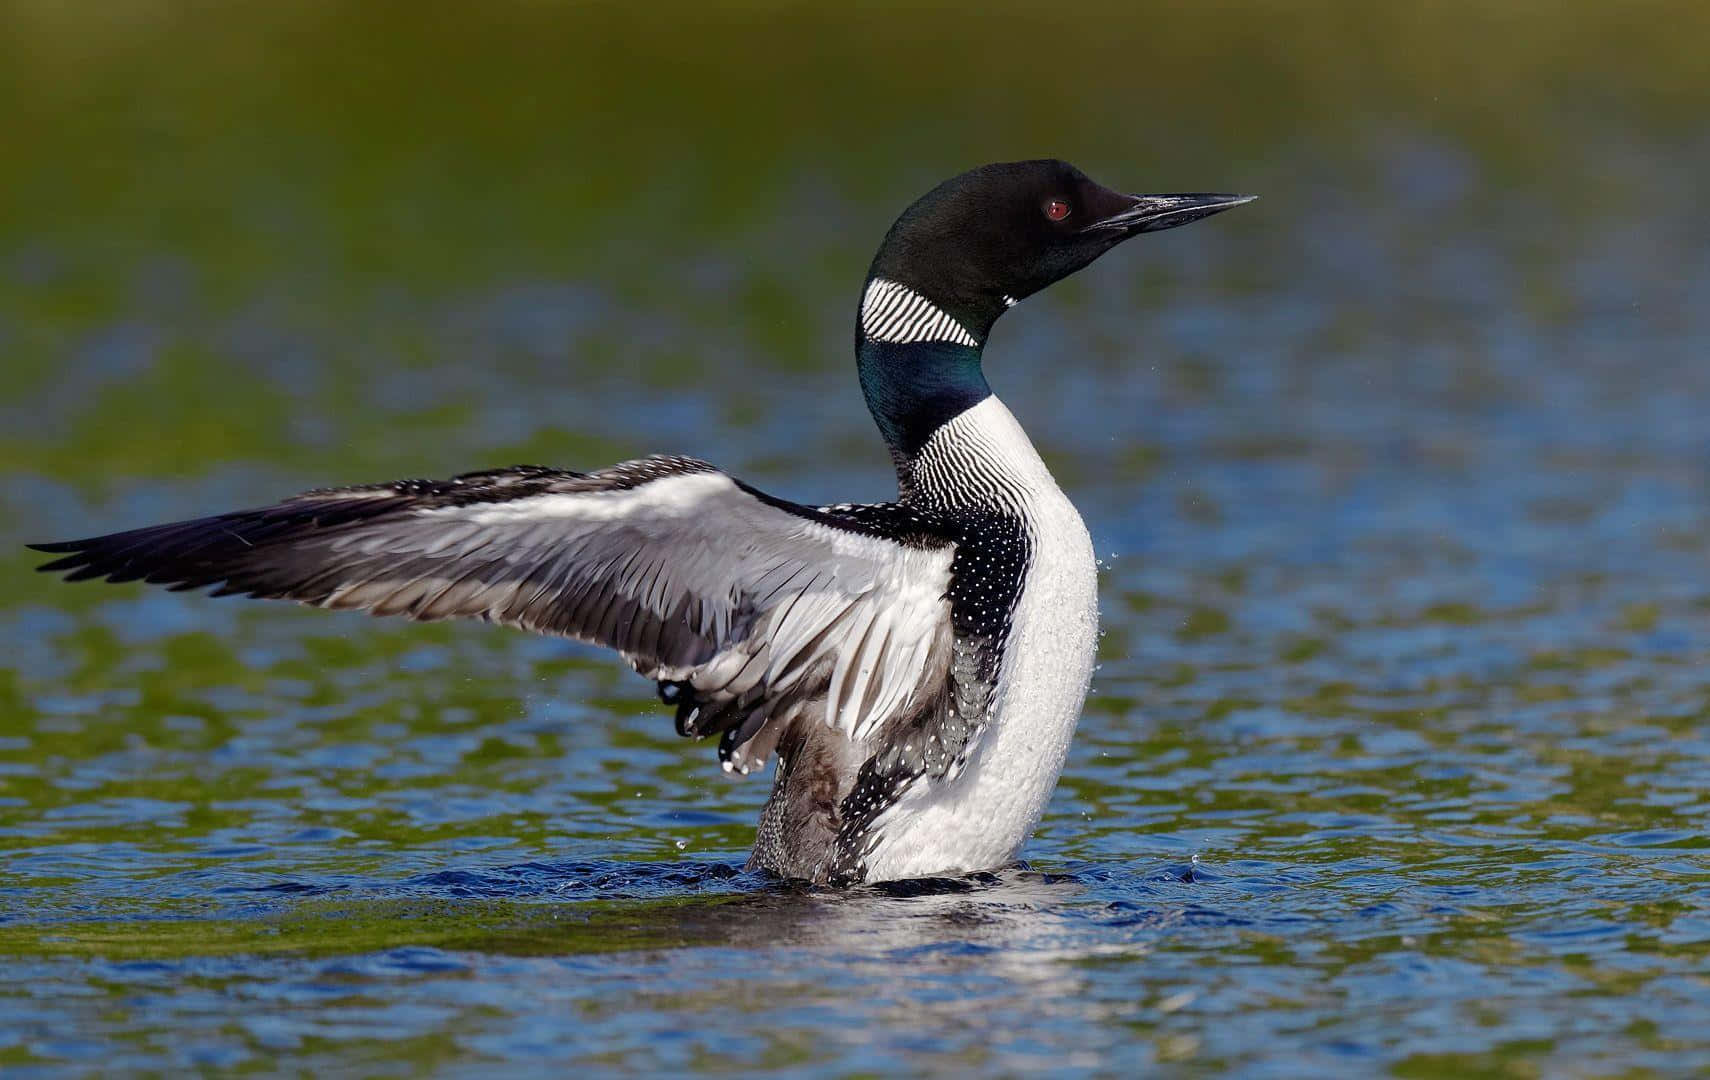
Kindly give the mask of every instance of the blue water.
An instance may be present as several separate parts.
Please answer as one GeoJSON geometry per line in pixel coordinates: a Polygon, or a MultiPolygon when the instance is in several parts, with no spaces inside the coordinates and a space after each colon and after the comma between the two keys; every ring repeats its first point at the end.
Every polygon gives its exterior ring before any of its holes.
{"type": "MultiPolygon", "coordinates": [[[[0,1068],[7,1076],[244,1070],[354,1075],[725,1072],[820,1076],[924,1072],[1421,1076],[1694,1075],[1710,1071],[1710,239],[1700,203],[1710,146],[1662,105],[1698,85],[1659,58],[1624,84],[1646,123],[1511,88],[1514,123],[1495,127],[1486,90],[1396,82],[1357,142],[1289,126],[1328,107],[1310,56],[1259,81],[1234,39],[1166,72],[1233,118],[1163,162],[1142,129],[1114,144],[1044,83],[1007,82],[956,102],[1008,103],[1029,153],[1060,120],[1096,177],[1122,186],[1256,190],[1261,203],[1135,244],[1005,316],[988,349],[987,372],[1086,518],[1103,564],[1101,665],[1060,787],[1020,866],[969,879],[833,892],[792,888],[741,871],[766,782],[722,777],[710,746],[679,741],[647,685],[602,653],[482,626],[403,626],[358,616],[45,579],[21,545],[265,502],[307,487],[536,461],[586,469],[655,450],[697,454],[776,494],[805,501],[883,500],[893,480],[846,355],[860,270],[891,215],[937,172],[919,146],[885,143],[851,172],[790,109],[765,33],[742,56],[778,129],[763,170],[745,142],[678,158],[626,195],[587,180],[596,114],[575,113],[561,158],[414,72],[442,70],[426,31],[401,24],[388,70],[328,13],[302,55],[379,80],[372,100],[319,71],[239,63],[211,45],[177,57],[254,116],[259,142],[195,81],[137,85],[124,49],[36,53],[28,195],[0,210],[0,1068]],[[114,139],[131,180],[64,168],[84,128],[114,139]],[[144,87],[135,110],[76,97],[86,82],[144,87]]],[[[579,100],[575,68],[482,38],[489,76],[579,100]]],[[[615,103],[600,137],[652,153],[649,102],[615,103]]],[[[665,102],[715,126],[749,82],[665,102]]],[[[930,125],[958,166],[992,154],[930,125]]],[[[810,99],[854,124],[867,95],[810,99]]],[[[1488,48],[1419,34],[1427,56],[1488,48]]],[[[1540,64],[1577,86],[1571,48],[1540,64]]]]}

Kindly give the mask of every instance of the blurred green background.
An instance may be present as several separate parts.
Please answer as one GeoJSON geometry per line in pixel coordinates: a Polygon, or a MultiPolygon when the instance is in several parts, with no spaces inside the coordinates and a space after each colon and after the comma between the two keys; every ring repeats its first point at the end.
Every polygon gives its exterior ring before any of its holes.
{"type": "MultiPolygon", "coordinates": [[[[278,333],[299,335],[316,353],[389,351],[403,364],[441,346],[423,309],[519,281],[591,281],[625,303],[715,334],[737,315],[761,323],[741,346],[768,366],[801,369],[843,363],[840,338],[825,335],[825,311],[841,315],[875,239],[894,211],[936,180],[983,160],[1062,155],[1114,185],[1161,190],[1233,187],[1263,192],[1268,203],[1230,228],[1288,234],[1310,215],[1322,244],[1361,225],[1337,206],[1383,202],[1413,229],[1382,270],[1394,289],[1433,300],[1411,275],[1437,232],[1482,229],[1536,266],[1577,250],[1591,228],[1644,213],[1653,183],[1639,148],[1690,144],[1702,164],[1710,86],[1702,56],[1710,9],[1693,2],[1360,4],[1313,1],[1292,4],[891,6],[290,3],[271,5],[10,2],[0,7],[0,99],[7,151],[0,159],[0,247],[9,269],[3,304],[5,382],[14,401],[56,379],[89,326],[146,318],[154,335],[148,369],[88,390],[87,414],[51,433],[10,425],[0,463],[90,482],[119,473],[196,471],[216,458],[299,454],[278,417],[253,409],[237,431],[203,407],[206,396],[247,372],[207,346],[209,326],[260,305],[278,333]],[[1473,174],[1454,197],[1433,204],[1399,150],[1448,146],[1473,174]],[[710,289],[685,268],[741,264],[734,287],[710,289]],[[1536,228],[1519,238],[1500,224],[1518,209],[1536,228]]],[[[692,381],[702,363],[632,333],[562,354],[562,378],[617,360],[692,381]]],[[[1228,282],[1261,291],[1290,271],[1286,252],[1252,246],[1228,282]]],[[[1547,310],[1553,282],[1543,272],[1509,301],[1547,310]]],[[[1650,304],[1681,303],[1678,281],[1646,282],[1650,304]]]]}

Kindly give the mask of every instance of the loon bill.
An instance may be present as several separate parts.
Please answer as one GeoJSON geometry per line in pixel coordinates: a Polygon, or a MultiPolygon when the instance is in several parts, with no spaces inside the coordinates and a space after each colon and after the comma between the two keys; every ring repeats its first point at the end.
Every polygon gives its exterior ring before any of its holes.
{"type": "Polygon", "coordinates": [[[429,480],[311,491],[262,508],[35,547],[62,556],[40,568],[77,580],[137,581],[427,620],[466,616],[610,647],[656,684],[682,736],[718,736],[722,767],[745,775],[777,757],[775,777],[749,866],[785,877],[836,884],[967,873],[1011,862],[1037,823],[1058,777],[1091,678],[1097,626],[1095,560],[1084,524],[982,372],[982,348],[1002,312],[1137,234],[1175,227],[1243,204],[1252,197],[1220,194],[1121,195],[1060,160],[985,165],[944,182],[909,207],[884,237],[861,292],[856,340],[859,382],[897,467],[899,498],[889,504],[804,506],[769,496],[697,459],[656,456],[585,474],[531,465],[429,480]]]}

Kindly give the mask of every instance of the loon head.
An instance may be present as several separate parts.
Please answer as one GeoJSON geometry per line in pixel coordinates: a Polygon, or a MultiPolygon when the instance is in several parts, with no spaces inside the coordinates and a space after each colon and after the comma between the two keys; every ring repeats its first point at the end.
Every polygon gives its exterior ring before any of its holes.
{"type": "Polygon", "coordinates": [[[1255,195],[1203,194],[1125,195],[1097,184],[1075,167],[1061,160],[1044,159],[984,165],[941,183],[905,210],[888,232],[872,264],[864,292],[859,338],[888,342],[935,341],[980,348],[997,318],[1011,305],[1082,268],[1129,237],[1183,225],[1251,201],[1255,195]]]}

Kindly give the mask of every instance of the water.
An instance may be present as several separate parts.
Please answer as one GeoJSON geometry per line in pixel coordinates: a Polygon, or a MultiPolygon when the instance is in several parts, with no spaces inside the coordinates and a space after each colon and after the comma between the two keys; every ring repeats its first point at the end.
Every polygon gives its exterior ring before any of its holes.
{"type": "Polygon", "coordinates": [[[1329,6],[1047,24],[1020,10],[970,29],[950,13],[878,13],[852,28],[759,7],[667,36],[623,12],[500,6],[460,24],[309,6],[194,23],[140,10],[73,22],[20,3],[5,9],[0,89],[19,135],[0,172],[0,998],[0,1067],[10,1074],[251,1069],[354,1074],[773,1070],[801,1076],[933,1070],[1405,1075],[1680,1075],[1710,1070],[1710,366],[1710,222],[1702,209],[1705,11],[1682,3],[1640,26],[1599,9],[1358,13],[1329,6]],[[986,367],[1086,517],[1103,560],[1101,666],[1061,785],[1022,867],[966,881],[837,893],[793,890],[740,872],[765,785],[720,776],[709,745],[680,745],[645,684],[597,652],[483,627],[414,625],[34,577],[20,544],[254,504],[307,487],[535,460],[583,468],[658,449],[697,454],[787,498],[884,499],[891,479],[846,354],[860,271],[891,215],[923,186],[976,160],[1058,151],[1118,187],[1257,190],[1254,207],[1133,244],[1003,320],[986,367]],[[1036,42],[1075,52],[1071,77],[1043,73],[1036,42]]]}

